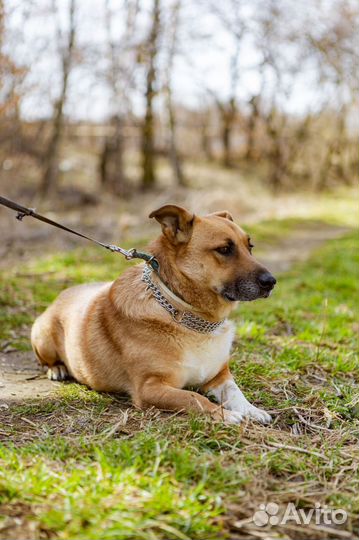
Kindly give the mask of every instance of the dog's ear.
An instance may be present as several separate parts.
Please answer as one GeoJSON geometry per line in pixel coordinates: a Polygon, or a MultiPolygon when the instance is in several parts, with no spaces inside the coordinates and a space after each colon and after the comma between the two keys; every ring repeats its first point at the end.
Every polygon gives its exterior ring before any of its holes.
{"type": "Polygon", "coordinates": [[[169,241],[176,245],[180,243],[188,242],[191,236],[193,227],[194,218],[195,216],[183,208],[175,205],[166,205],[152,212],[149,216],[151,218],[155,218],[161,225],[163,234],[166,236],[169,241]]]}
{"type": "Polygon", "coordinates": [[[208,215],[211,216],[215,216],[222,217],[231,221],[234,221],[233,217],[230,212],[226,211],[218,211],[208,215]]]}

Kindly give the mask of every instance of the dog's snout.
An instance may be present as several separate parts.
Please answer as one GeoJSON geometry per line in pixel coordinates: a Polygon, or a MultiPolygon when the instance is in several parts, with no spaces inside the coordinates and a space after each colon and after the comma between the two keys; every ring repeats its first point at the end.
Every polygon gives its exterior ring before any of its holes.
{"type": "Polygon", "coordinates": [[[257,278],[258,281],[261,287],[268,289],[272,289],[276,283],[276,279],[274,277],[270,272],[266,271],[261,273],[260,273],[257,278]]]}

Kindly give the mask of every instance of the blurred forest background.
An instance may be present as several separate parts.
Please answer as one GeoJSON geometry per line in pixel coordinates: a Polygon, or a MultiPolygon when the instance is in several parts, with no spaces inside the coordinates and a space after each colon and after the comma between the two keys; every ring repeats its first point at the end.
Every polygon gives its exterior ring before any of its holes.
{"type": "Polygon", "coordinates": [[[138,206],[173,200],[188,202],[188,191],[200,193],[193,206],[216,207],[242,199],[247,190],[252,190],[252,205],[262,192],[273,198],[273,194],[300,192],[316,193],[354,184],[358,160],[356,142],[358,129],[357,54],[354,35],[358,27],[359,6],[355,0],[200,0],[0,0],[0,182],[2,194],[22,197],[22,202],[39,202],[59,209],[133,201],[138,206]]]}

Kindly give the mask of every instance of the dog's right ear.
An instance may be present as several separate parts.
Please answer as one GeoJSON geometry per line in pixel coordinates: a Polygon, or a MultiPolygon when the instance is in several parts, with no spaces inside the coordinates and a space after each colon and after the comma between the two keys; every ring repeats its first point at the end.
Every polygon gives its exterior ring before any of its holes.
{"type": "Polygon", "coordinates": [[[227,211],[218,211],[213,213],[212,213],[208,215],[209,217],[212,216],[216,216],[224,218],[229,220],[233,222],[234,221],[233,217],[231,213],[227,211]]]}
{"type": "Polygon", "coordinates": [[[163,233],[170,242],[176,245],[182,243],[188,242],[191,236],[193,227],[194,218],[194,214],[189,213],[186,209],[175,205],[166,205],[154,211],[148,216],[151,218],[155,218],[161,225],[163,233]]]}

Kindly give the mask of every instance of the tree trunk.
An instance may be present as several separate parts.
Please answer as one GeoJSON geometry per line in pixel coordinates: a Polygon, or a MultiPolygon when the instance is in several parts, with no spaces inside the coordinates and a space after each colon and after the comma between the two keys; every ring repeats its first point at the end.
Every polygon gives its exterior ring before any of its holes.
{"type": "Polygon", "coordinates": [[[54,192],[57,185],[58,175],[58,149],[63,126],[63,105],[64,101],[63,94],[55,107],[56,113],[53,122],[52,133],[44,160],[45,162],[45,170],[42,179],[40,191],[41,196],[46,196],[51,194],[54,192]]]}
{"type": "Polygon", "coordinates": [[[168,88],[168,101],[167,105],[169,118],[169,127],[170,133],[169,148],[169,152],[170,160],[172,167],[175,179],[177,184],[182,186],[186,185],[185,179],[180,158],[178,153],[177,146],[177,140],[176,121],[175,112],[173,106],[171,94],[171,90],[172,89],[168,88]]]}
{"type": "Polygon", "coordinates": [[[247,139],[245,157],[246,160],[251,161],[256,158],[255,145],[255,133],[258,117],[259,119],[259,105],[258,107],[259,96],[253,96],[251,100],[250,99],[251,110],[247,127],[247,139]]]}
{"type": "Polygon", "coordinates": [[[104,4],[107,45],[109,56],[109,64],[106,74],[106,80],[111,92],[111,103],[112,115],[110,119],[111,134],[105,138],[102,150],[99,157],[99,183],[101,188],[115,195],[124,195],[129,192],[130,187],[126,179],[124,164],[125,140],[124,125],[125,119],[129,117],[130,105],[130,95],[132,80],[132,76],[126,62],[128,51],[132,46],[139,6],[138,0],[126,1],[124,7],[125,25],[124,34],[121,38],[117,31],[113,32],[117,23],[114,15],[118,9],[110,0],[105,0],[104,4]]]}
{"type": "Polygon", "coordinates": [[[59,146],[63,129],[63,111],[67,96],[68,80],[71,67],[75,38],[75,0],[71,0],[69,12],[70,25],[69,36],[67,46],[62,59],[62,86],[60,96],[54,108],[54,113],[52,125],[52,131],[44,160],[44,172],[41,183],[40,190],[40,195],[44,197],[54,192],[57,185],[58,177],[58,168],[59,146]]]}
{"type": "Polygon", "coordinates": [[[113,134],[105,138],[103,149],[100,158],[100,177],[101,187],[107,191],[116,195],[124,195],[126,191],[126,183],[124,171],[123,155],[124,153],[124,144],[122,131],[123,127],[122,120],[117,116],[112,119],[113,130],[113,134]]]}
{"type": "Polygon", "coordinates": [[[177,126],[176,113],[172,97],[172,79],[171,81],[173,67],[174,57],[176,51],[178,22],[180,6],[180,0],[177,0],[173,8],[172,33],[169,47],[166,80],[166,90],[167,106],[169,135],[169,156],[175,179],[177,184],[184,186],[185,184],[185,180],[181,162],[177,148],[177,126]]]}
{"type": "Polygon", "coordinates": [[[266,128],[270,143],[270,149],[268,153],[268,160],[270,165],[269,180],[269,186],[273,193],[277,193],[283,186],[287,171],[288,162],[287,164],[281,133],[282,135],[284,128],[283,118],[280,125],[280,118],[274,108],[273,108],[266,117],[266,128]]]}
{"type": "Polygon", "coordinates": [[[284,174],[284,169],[283,158],[282,154],[281,143],[279,139],[275,139],[273,142],[274,146],[271,155],[271,172],[269,177],[269,181],[270,187],[273,193],[278,193],[283,184],[284,174]]]}
{"type": "Polygon", "coordinates": [[[208,114],[206,111],[204,114],[203,120],[201,123],[201,143],[202,151],[208,162],[213,162],[214,158],[211,142],[210,128],[208,120],[208,114]]]}
{"type": "Polygon", "coordinates": [[[143,189],[150,189],[155,185],[156,179],[155,172],[154,123],[153,102],[155,93],[154,88],[156,80],[156,70],[155,63],[158,50],[158,41],[160,26],[160,0],[153,0],[152,21],[152,25],[148,41],[148,66],[146,80],[146,85],[145,100],[146,108],[142,131],[142,164],[143,168],[142,179],[142,185],[143,189]]]}
{"type": "Polygon", "coordinates": [[[223,165],[226,169],[231,167],[231,131],[229,123],[227,118],[223,118],[222,134],[223,156],[223,165]]]}
{"type": "Polygon", "coordinates": [[[344,105],[338,115],[339,115],[336,122],[336,131],[331,142],[329,142],[325,158],[319,174],[319,181],[317,185],[317,190],[323,190],[330,185],[330,176],[334,179],[340,178],[345,184],[350,185],[346,172],[343,160],[344,148],[343,142],[345,138],[345,126],[346,108],[344,105]]]}
{"type": "Polygon", "coordinates": [[[222,119],[222,134],[221,134],[223,150],[223,155],[222,162],[224,167],[228,168],[232,167],[232,140],[233,130],[236,112],[236,107],[235,103],[234,98],[232,98],[227,105],[222,105],[220,108],[222,119]]]}

